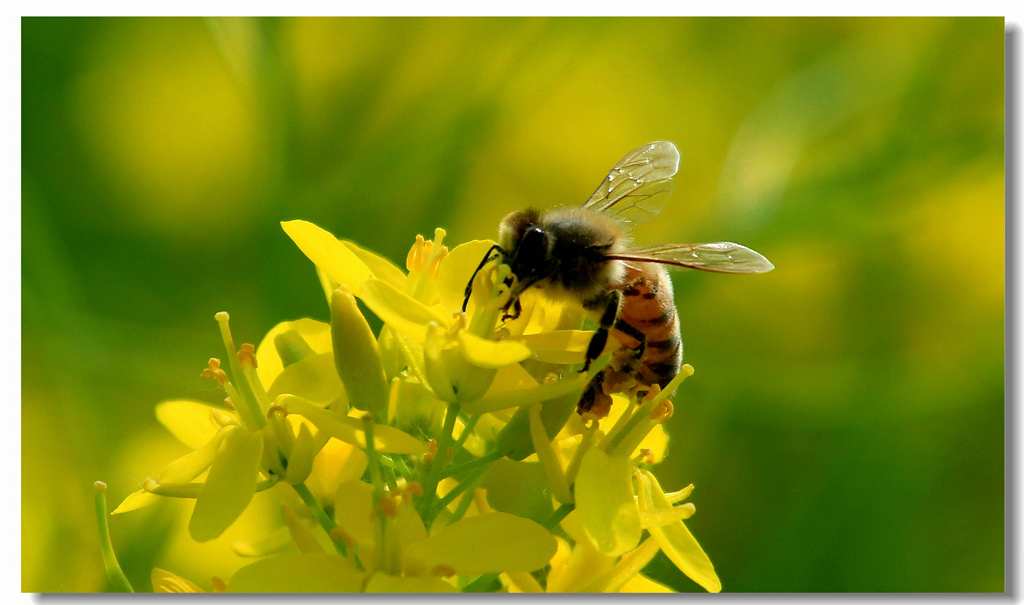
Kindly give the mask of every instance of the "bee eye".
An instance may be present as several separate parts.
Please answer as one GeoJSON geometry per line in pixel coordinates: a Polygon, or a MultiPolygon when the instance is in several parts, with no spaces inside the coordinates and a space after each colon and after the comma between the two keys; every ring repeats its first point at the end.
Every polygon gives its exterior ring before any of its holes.
{"type": "Polygon", "coordinates": [[[543,262],[547,255],[547,235],[543,230],[535,226],[531,226],[526,230],[520,243],[516,261],[516,264],[528,269],[531,269],[543,262]]]}

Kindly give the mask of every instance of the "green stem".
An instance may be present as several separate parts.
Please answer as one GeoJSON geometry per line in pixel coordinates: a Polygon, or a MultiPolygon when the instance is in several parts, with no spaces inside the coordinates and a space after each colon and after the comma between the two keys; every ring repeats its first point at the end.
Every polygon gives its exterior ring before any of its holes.
{"type": "Polygon", "coordinates": [[[293,485],[294,489],[313,514],[316,519],[328,535],[337,551],[343,556],[347,556],[347,548],[344,541],[335,530],[339,527],[325,512],[307,486],[303,483],[293,485]]]}
{"type": "Polygon", "coordinates": [[[498,578],[498,574],[483,574],[465,586],[461,591],[465,593],[472,593],[493,592],[501,588],[501,584],[498,578]]]}
{"type": "MultiPolygon", "coordinates": [[[[433,519],[462,493],[469,489],[474,488],[482,479],[488,469],[484,467],[465,480],[461,482],[440,500],[434,508],[431,515],[431,519],[433,519]]],[[[457,520],[454,516],[448,523],[452,523],[457,520]]],[[[461,501],[459,508],[463,507],[461,501]]]]}
{"type": "Polygon", "coordinates": [[[115,591],[133,593],[135,592],[120,566],[112,547],[107,519],[105,492],[107,485],[100,481],[93,483],[96,490],[94,496],[95,510],[101,542],[101,551],[105,568],[110,584],[115,591]]]}
{"type": "Polygon", "coordinates": [[[550,530],[557,526],[568,514],[574,510],[576,504],[564,504],[558,508],[552,514],[542,525],[546,529],[550,530]]]}
{"type": "Polygon", "coordinates": [[[476,424],[482,415],[483,414],[476,414],[469,417],[458,440],[452,445],[452,458],[456,455],[472,432],[476,424]]]}
{"type": "Polygon", "coordinates": [[[436,496],[437,487],[448,459],[448,450],[452,443],[452,436],[460,405],[456,402],[450,402],[447,407],[445,419],[440,438],[436,455],[427,473],[427,478],[423,486],[424,495],[420,505],[420,515],[425,524],[429,524],[430,516],[436,496]]]}
{"type": "Polygon", "coordinates": [[[450,468],[443,473],[441,478],[448,477],[457,475],[484,465],[489,465],[502,457],[495,449],[490,452],[486,453],[481,457],[471,461],[450,468]]]}
{"type": "Polygon", "coordinates": [[[486,468],[480,470],[470,478],[468,478],[458,486],[465,492],[452,516],[448,521],[449,525],[460,520],[465,514],[473,500],[473,493],[478,484],[480,483],[487,471],[486,468]],[[468,487],[462,488],[463,484],[468,487]]]}

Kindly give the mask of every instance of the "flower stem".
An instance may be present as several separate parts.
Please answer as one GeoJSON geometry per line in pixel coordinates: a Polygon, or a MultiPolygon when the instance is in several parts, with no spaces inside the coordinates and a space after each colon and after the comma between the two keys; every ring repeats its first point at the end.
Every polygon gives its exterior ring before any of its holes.
{"type": "Polygon", "coordinates": [[[461,592],[468,593],[473,593],[492,592],[502,587],[498,578],[499,574],[490,573],[482,575],[472,581],[463,588],[461,592]]]}
{"type": "MultiPolygon", "coordinates": [[[[431,519],[435,518],[441,511],[458,497],[462,493],[476,486],[487,472],[488,468],[481,468],[461,482],[442,498],[435,506],[431,515],[431,519]]],[[[454,516],[447,522],[450,524],[457,520],[454,516]]],[[[459,508],[463,507],[461,501],[459,508]]]]}
{"type": "Polygon", "coordinates": [[[481,457],[463,464],[451,467],[441,474],[442,478],[458,475],[484,465],[489,465],[503,456],[495,449],[490,452],[486,453],[481,457]]]}
{"type": "Polygon", "coordinates": [[[448,450],[452,444],[452,437],[460,406],[457,402],[450,402],[448,405],[436,456],[427,472],[427,476],[423,486],[424,495],[420,505],[420,517],[429,528],[430,517],[436,496],[437,487],[448,459],[448,450]]]}
{"type": "Polygon", "coordinates": [[[115,591],[133,593],[135,592],[120,566],[112,547],[107,519],[105,492],[107,485],[100,481],[94,483],[95,490],[94,498],[95,510],[100,537],[101,549],[104,565],[110,584],[115,591]]]}
{"type": "Polygon", "coordinates": [[[557,526],[565,517],[575,509],[575,504],[564,504],[555,510],[549,518],[545,520],[542,526],[546,529],[550,530],[557,526]]]}
{"type": "Polygon", "coordinates": [[[347,548],[344,541],[336,530],[338,527],[334,520],[329,517],[309,489],[304,483],[293,484],[294,489],[313,514],[321,526],[327,533],[338,553],[347,557],[347,548]]]}

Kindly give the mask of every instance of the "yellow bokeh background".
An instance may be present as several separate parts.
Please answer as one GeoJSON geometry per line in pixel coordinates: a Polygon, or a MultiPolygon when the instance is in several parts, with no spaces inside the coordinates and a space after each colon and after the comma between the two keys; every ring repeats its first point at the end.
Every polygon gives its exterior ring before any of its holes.
{"type": "MultiPolygon", "coordinates": [[[[316,274],[277,224],[303,218],[401,263],[416,235],[444,226],[450,243],[494,237],[501,217],[518,208],[580,204],[622,154],[647,141],[672,139],[683,155],[673,201],[658,221],[634,233],[637,243],[737,240],[767,255],[778,269],[761,277],[678,272],[674,278],[686,358],[697,370],[677,396],[668,457],[653,469],[667,490],[694,483],[698,514],[688,523],[715,564],[726,591],[1003,591],[1004,316],[1003,19],[72,19],[28,18],[22,20],[22,591],[98,591],[106,587],[91,504],[92,482],[104,480],[115,503],[184,449],[155,420],[152,407],[163,398],[219,399],[215,387],[198,376],[209,357],[222,355],[213,314],[228,309],[238,339],[256,343],[277,321],[327,315],[316,274]]],[[[111,518],[114,546],[136,588],[147,589],[152,566],[168,569],[204,586],[245,564],[231,544],[261,536],[280,515],[269,495],[212,544],[195,544],[184,529],[190,505],[180,501],[111,518]]],[[[681,591],[698,588],[658,558],[648,575],[681,591]]]]}

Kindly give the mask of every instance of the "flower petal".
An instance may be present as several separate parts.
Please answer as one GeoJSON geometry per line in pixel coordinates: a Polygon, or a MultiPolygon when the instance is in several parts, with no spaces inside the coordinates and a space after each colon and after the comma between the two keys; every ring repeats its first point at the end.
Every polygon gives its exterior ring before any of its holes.
{"type": "Polygon", "coordinates": [[[484,368],[496,369],[528,359],[531,355],[530,349],[521,342],[511,340],[497,341],[485,339],[475,335],[466,330],[462,330],[457,334],[463,356],[472,364],[484,368]]]}
{"type": "Polygon", "coordinates": [[[474,414],[522,406],[549,400],[582,390],[589,377],[583,373],[576,376],[541,385],[534,388],[488,394],[475,401],[469,402],[462,407],[466,412],[474,414]]]}
{"type": "MultiPolygon", "coordinates": [[[[681,520],[664,526],[648,528],[651,534],[658,542],[662,550],[683,573],[710,592],[719,592],[722,584],[714,571],[712,563],[681,520]]],[[[638,484],[640,488],[639,501],[642,508],[650,510],[669,508],[671,504],[656,479],[650,472],[641,470],[638,484]]]]}
{"type": "MultiPolygon", "coordinates": [[[[291,412],[300,414],[326,434],[339,440],[365,448],[366,443],[362,420],[346,416],[341,416],[335,412],[323,409],[298,397],[284,396],[278,402],[291,412]]],[[[374,444],[377,451],[385,453],[417,454],[426,453],[426,446],[415,438],[393,427],[386,425],[374,425],[374,444]]]]}
{"type": "Polygon", "coordinates": [[[374,539],[374,528],[372,518],[372,485],[357,479],[344,482],[340,485],[334,498],[334,514],[335,520],[354,540],[364,543],[372,543],[374,539]]]}
{"type": "Polygon", "coordinates": [[[449,324],[448,318],[434,308],[427,306],[383,281],[375,279],[371,279],[365,283],[359,296],[367,306],[385,323],[421,343],[425,340],[426,326],[433,321],[444,327],[449,324]]]}
{"type": "Polygon", "coordinates": [[[306,423],[302,423],[295,438],[288,461],[285,480],[293,485],[305,481],[311,471],[315,452],[314,438],[306,423]]]}
{"type": "Polygon", "coordinates": [[[389,260],[363,248],[348,240],[341,240],[341,243],[345,246],[363,262],[372,273],[374,277],[386,282],[399,289],[404,289],[406,281],[406,274],[397,266],[389,260]]]}
{"type": "Polygon", "coordinates": [[[340,285],[347,285],[352,292],[358,294],[365,281],[372,277],[371,270],[349,248],[328,232],[306,221],[294,220],[281,223],[282,228],[306,256],[325,272],[329,277],[340,285]]]}
{"type": "Polygon", "coordinates": [[[557,546],[554,537],[540,525],[530,520],[506,513],[495,512],[463,519],[446,527],[427,539],[409,546],[406,550],[407,557],[418,562],[425,571],[440,565],[450,566],[460,574],[478,574],[517,571],[528,572],[544,567],[555,553],[557,546]]]}
{"type": "Polygon", "coordinates": [[[237,426],[228,428],[222,445],[199,494],[189,525],[189,532],[194,539],[201,542],[216,538],[235,521],[248,505],[255,492],[259,465],[262,453],[263,442],[261,433],[252,433],[241,427],[237,426]]]}
{"type": "Polygon", "coordinates": [[[672,589],[648,578],[640,574],[638,574],[625,583],[619,591],[619,593],[675,593],[672,589]]]}
{"type": "Polygon", "coordinates": [[[370,593],[456,593],[460,591],[451,584],[436,576],[402,577],[388,575],[378,571],[371,577],[366,586],[365,592],[370,593]]]}
{"type": "Polygon", "coordinates": [[[609,556],[618,556],[634,548],[639,544],[642,528],[638,507],[634,498],[632,480],[632,465],[626,456],[610,456],[595,446],[584,454],[575,485],[576,511],[588,537],[598,551],[609,556]]]}
{"type": "Polygon", "coordinates": [[[455,247],[441,262],[438,269],[438,277],[440,285],[439,293],[442,306],[449,314],[461,310],[465,295],[465,290],[469,280],[485,255],[495,242],[488,240],[474,240],[455,247]]]}
{"type": "MultiPolygon", "coordinates": [[[[563,364],[569,364],[582,363],[594,332],[582,330],[555,330],[553,331],[525,335],[520,339],[532,352],[533,358],[546,363],[563,364]]],[[[609,347],[614,339],[609,339],[609,347]]]]}
{"type": "Polygon", "coordinates": [[[335,368],[334,354],[328,352],[305,358],[283,369],[268,389],[268,395],[272,400],[283,394],[295,395],[316,403],[327,404],[345,396],[344,388],[335,368]]]}
{"type": "Polygon", "coordinates": [[[314,353],[331,352],[330,324],[306,318],[297,320],[282,322],[270,330],[262,340],[256,350],[257,368],[257,373],[264,386],[271,385],[283,369],[284,365],[276,347],[275,340],[278,336],[290,331],[294,331],[307,343],[314,353]]]}
{"type": "Polygon", "coordinates": [[[366,469],[368,462],[366,453],[354,445],[331,438],[313,459],[313,468],[304,482],[321,503],[332,502],[341,483],[361,477],[366,469]]]}
{"type": "Polygon", "coordinates": [[[237,423],[237,418],[233,413],[201,402],[188,400],[174,400],[160,403],[156,406],[155,412],[157,418],[174,436],[191,449],[195,450],[200,448],[210,440],[223,426],[222,422],[227,421],[237,423]]]}
{"type": "Polygon", "coordinates": [[[349,559],[334,554],[316,554],[310,553],[266,558],[239,569],[232,578],[227,590],[230,593],[338,593],[360,592],[362,586],[363,575],[349,559]]]}

